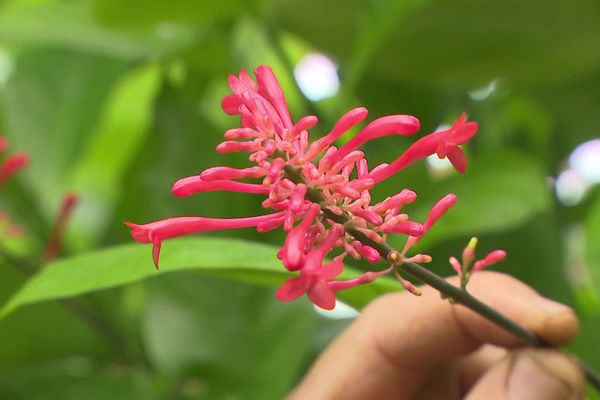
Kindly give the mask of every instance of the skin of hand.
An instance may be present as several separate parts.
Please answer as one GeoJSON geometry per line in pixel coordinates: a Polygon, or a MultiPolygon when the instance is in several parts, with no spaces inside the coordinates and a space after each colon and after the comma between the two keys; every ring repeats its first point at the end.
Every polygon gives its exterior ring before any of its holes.
{"type": "MultiPolygon", "coordinates": [[[[423,289],[423,296],[416,297],[406,293],[395,293],[382,296],[365,308],[361,314],[321,355],[298,386],[289,396],[289,400],[352,399],[407,399],[534,400],[583,399],[585,381],[584,376],[571,357],[559,350],[523,348],[520,340],[462,305],[453,305],[442,299],[437,291],[428,287],[423,289]]],[[[560,346],[572,341],[578,332],[579,324],[574,312],[569,307],[544,298],[520,281],[503,274],[492,272],[482,272],[474,275],[469,284],[469,292],[482,301],[533,332],[553,346],[560,346]]]]}

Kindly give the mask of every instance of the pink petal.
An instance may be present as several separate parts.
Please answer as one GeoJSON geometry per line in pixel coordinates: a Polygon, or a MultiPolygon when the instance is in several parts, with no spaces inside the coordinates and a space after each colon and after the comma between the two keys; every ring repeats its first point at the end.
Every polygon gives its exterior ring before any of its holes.
{"type": "Polygon", "coordinates": [[[328,281],[334,279],[342,273],[344,268],[343,260],[346,255],[341,255],[336,257],[330,262],[324,265],[318,272],[318,276],[322,279],[328,281]]]}
{"type": "Polygon", "coordinates": [[[275,295],[278,300],[286,302],[294,300],[298,298],[304,294],[307,290],[309,281],[303,277],[293,278],[287,279],[285,283],[278,289],[275,295]]]}
{"type": "Polygon", "coordinates": [[[158,270],[159,268],[159,260],[161,248],[161,242],[159,241],[155,243],[153,243],[153,247],[152,254],[154,264],[156,269],[158,270]]]}
{"type": "Polygon", "coordinates": [[[446,150],[447,150],[447,156],[450,161],[457,171],[462,174],[466,171],[467,167],[467,160],[466,156],[464,152],[460,147],[456,146],[448,146],[446,150]]]}
{"type": "Polygon", "coordinates": [[[452,132],[449,138],[452,144],[458,145],[463,144],[469,141],[474,137],[477,132],[478,126],[477,122],[470,121],[461,126],[460,128],[452,132]]]}
{"type": "Polygon", "coordinates": [[[313,286],[308,289],[308,296],[312,303],[321,308],[327,310],[334,310],[336,301],[334,292],[328,285],[325,280],[318,280],[313,286]]]}

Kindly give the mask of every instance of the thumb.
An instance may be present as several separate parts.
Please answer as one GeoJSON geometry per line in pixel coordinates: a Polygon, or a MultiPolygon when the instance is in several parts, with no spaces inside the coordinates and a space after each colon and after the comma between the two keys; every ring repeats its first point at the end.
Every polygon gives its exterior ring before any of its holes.
{"type": "Polygon", "coordinates": [[[545,349],[529,349],[514,352],[503,359],[484,374],[473,388],[466,398],[470,400],[527,400],[534,399],[557,400],[570,400],[583,399],[585,380],[579,368],[569,356],[557,350],[545,349]]]}

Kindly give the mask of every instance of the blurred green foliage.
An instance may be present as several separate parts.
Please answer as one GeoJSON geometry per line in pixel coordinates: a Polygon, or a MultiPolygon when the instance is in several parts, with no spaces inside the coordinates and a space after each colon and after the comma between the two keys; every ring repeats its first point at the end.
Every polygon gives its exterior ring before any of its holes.
{"type": "MultiPolygon", "coordinates": [[[[97,250],[132,241],[120,220],[147,221],[175,215],[245,216],[261,212],[256,197],[213,192],[189,199],[172,198],[169,188],[174,180],[217,164],[245,165],[243,156],[217,156],[214,151],[223,131],[238,123],[220,111],[219,100],[227,92],[226,75],[263,64],[271,64],[280,78],[295,119],[316,110],[321,121],[314,134],[325,133],[344,110],[361,104],[369,108],[371,118],[392,112],[418,115],[424,133],[453,120],[462,110],[481,124],[478,136],[467,148],[471,166],[466,175],[433,176],[424,162],[383,183],[374,194],[381,197],[407,186],[419,192],[420,201],[411,210],[421,218],[438,198],[450,191],[459,194],[459,204],[420,246],[441,260],[459,252],[472,234],[481,235],[481,252],[506,247],[510,258],[500,267],[546,295],[576,306],[582,318],[582,333],[572,350],[600,369],[600,245],[600,196],[596,185],[576,207],[566,207],[557,202],[551,181],[566,167],[569,154],[580,143],[600,137],[597,117],[600,109],[600,4],[592,0],[550,1],[333,0],[173,1],[95,0],[0,0],[0,125],[13,149],[29,153],[33,164],[1,190],[0,205],[29,230],[19,245],[4,242],[20,255],[36,254],[46,241],[61,198],[68,190],[76,190],[83,198],[69,229],[64,260],[51,265],[31,280],[1,260],[0,298],[5,302],[21,288],[13,303],[37,303],[14,311],[0,322],[0,397],[22,399],[281,398],[327,341],[346,324],[316,315],[305,301],[282,305],[273,300],[272,287],[280,277],[272,249],[283,240],[280,232],[261,235],[249,230],[212,235],[246,240],[193,239],[164,246],[164,270],[187,269],[173,274],[154,273],[148,247],[136,246],[97,250]],[[334,97],[308,104],[296,86],[291,70],[307,52],[324,52],[338,64],[342,90],[334,97]],[[41,301],[72,296],[95,315],[90,321],[66,301],[41,301]],[[81,278],[67,272],[80,268],[81,278]],[[481,94],[492,81],[494,90],[481,94]]],[[[371,163],[391,161],[409,144],[408,139],[394,137],[370,143],[365,147],[371,163]]],[[[358,306],[395,285],[385,283],[349,293],[347,301],[358,306]]],[[[450,269],[441,261],[431,265],[436,272],[449,275],[450,269]]]]}

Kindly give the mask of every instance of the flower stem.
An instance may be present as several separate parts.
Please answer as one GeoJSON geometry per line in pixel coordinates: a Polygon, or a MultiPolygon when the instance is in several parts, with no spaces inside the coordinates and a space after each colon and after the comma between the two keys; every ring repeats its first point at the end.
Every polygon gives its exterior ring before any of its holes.
{"type": "MultiPolygon", "coordinates": [[[[546,342],[527,329],[508,318],[471,295],[463,288],[452,285],[442,277],[415,263],[406,262],[401,264],[401,270],[439,291],[443,296],[461,304],[518,337],[526,344],[535,347],[545,347],[549,346],[546,342]]],[[[389,255],[398,252],[386,243],[379,243],[370,239],[361,232],[355,229],[349,224],[350,218],[347,214],[337,215],[327,209],[322,209],[323,213],[332,221],[345,225],[347,232],[363,244],[375,248],[384,259],[389,259],[389,255]]],[[[577,362],[584,373],[589,384],[600,393],[600,375],[584,362],[576,357],[577,362]]],[[[296,167],[286,166],[285,171],[289,178],[295,182],[305,182],[296,167]]],[[[316,189],[310,188],[307,192],[307,198],[316,203],[321,203],[324,199],[321,193],[316,189]]]]}

